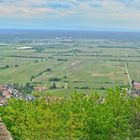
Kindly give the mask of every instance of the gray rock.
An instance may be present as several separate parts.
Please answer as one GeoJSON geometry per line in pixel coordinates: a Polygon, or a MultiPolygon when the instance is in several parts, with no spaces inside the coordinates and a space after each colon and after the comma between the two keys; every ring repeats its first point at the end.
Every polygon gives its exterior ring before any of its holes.
{"type": "Polygon", "coordinates": [[[13,140],[11,134],[10,133],[7,129],[7,128],[4,123],[3,124],[1,117],[0,119],[0,140],[13,140]]]}

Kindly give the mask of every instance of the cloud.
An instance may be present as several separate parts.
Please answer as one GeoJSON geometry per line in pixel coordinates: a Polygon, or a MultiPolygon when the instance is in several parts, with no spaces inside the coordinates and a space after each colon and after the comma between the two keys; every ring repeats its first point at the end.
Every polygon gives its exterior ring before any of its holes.
{"type": "Polygon", "coordinates": [[[49,2],[47,6],[51,8],[58,9],[67,9],[71,7],[72,6],[68,3],[56,2],[50,2],[50,4],[49,2]]]}
{"type": "Polygon", "coordinates": [[[26,14],[33,16],[38,16],[36,15],[37,13],[44,14],[55,14],[59,16],[63,15],[67,15],[63,13],[69,13],[68,15],[69,16],[71,12],[72,13],[84,13],[89,15],[91,11],[92,12],[94,11],[100,10],[100,14],[109,13],[113,13],[117,11],[120,13],[126,14],[125,13],[125,11],[129,12],[130,9],[131,13],[130,7],[133,7],[133,12],[138,11],[140,11],[136,8],[140,5],[140,0],[52,0],[28,0],[0,0],[0,16],[11,16],[9,15],[15,16],[17,17],[16,13],[19,12],[18,15],[24,16],[24,17],[28,15],[26,14]],[[24,14],[25,12],[25,16],[24,14]]]}
{"type": "Polygon", "coordinates": [[[140,23],[140,18],[139,20],[140,14],[140,0],[0,0],[0,18],[5,17],[3,18],[21,20],[25,22],[30,19],[35,19],[39,22],[38,18],[39,19],[41,19],[42,21],[51,23],[51,21],[55,22],[59,22],[60,26],[62,22],[64,25],[78,26],[79,23],[80,24],[87,27],[100,26],[121,26],[125,24],[127,25],[125,26],[134,26],[136,25],[138,27],[140,23]],[[135,20],[138,23],[134,23],[135,20]]]}

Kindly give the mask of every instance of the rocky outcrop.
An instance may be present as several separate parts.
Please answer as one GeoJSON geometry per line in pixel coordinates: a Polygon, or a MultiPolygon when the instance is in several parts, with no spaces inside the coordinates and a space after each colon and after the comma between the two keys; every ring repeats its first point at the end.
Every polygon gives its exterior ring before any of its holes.
{"type": "Polygon", "coordinates": [[[0,140],[13,140],[11,134],[10,133],[7,129],[7,128],[4,123],[3,124],[1,117],[0,119],[0,140]]]}

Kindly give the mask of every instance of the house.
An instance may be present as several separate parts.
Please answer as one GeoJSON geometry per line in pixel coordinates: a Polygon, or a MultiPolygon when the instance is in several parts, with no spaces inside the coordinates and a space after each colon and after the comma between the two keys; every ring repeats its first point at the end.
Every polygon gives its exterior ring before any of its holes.
{"type": "Polygon", "coordinates": [[[31,101],[35,100],[35,97],[31,95],[27,95],[24,97],[26,101],[31,101]]]}
{"type": "Polygon", "coordinates": [[[0,85],[0,91],[2,91],[4,87],[2,86],[4,85],[0,85]]]}
{"type": "Polygon", "coordinates": [[[18,90],[14,89],[12,93],[12,94],[15,98],[19,98],[22,99],[22,93],[18,90]]]}
{"type": "Polygon", "coordinates": [[[133,90],[129,91],[129,97],[136,97],[140,96],[140,90],[133,90]]]}
{"type": "Polygon", "coordinates": [[[2,96],[7,98],[11,98],[12,96],[12,95],[8,90],[4,90],[3,92],[2,90],[2,96]]]}
{"type": "Polygon", "coordinates": [[[1,92],[7,89],[6,88],[4,85],[0,85],[0,92],[1,92]]]}
{"type": "Polygon", "coordinates": [[[134,82],[132,86],[133,86],[134,89],[139,90],[140,90],[140,83],[134,82]]]}
{"type": "Polygon", "coordinates": [[[18,92],[15,94],[16,99],[17,98],[23,99],[22,98],[22,93],[18,92]]]}
{"type": "Polygon", "coordinates": [[[129,92],[129,96],[131,97],[135,97],[140,96],[140,83],[134,81],[133,83],[132,81],[132,88],[129,92]]]}
{"type": "Polygon", "coordinates": [[[35,89],[35,90],[40,92],[43,91],[47,90],[47,87],[38,86],[33,88],[35,89]]]}
{"type": "Polygon", "coordinates": [[[3,106],[7,104],[7,99],[4,97],[0,97],[0,106],[3,106]]]}

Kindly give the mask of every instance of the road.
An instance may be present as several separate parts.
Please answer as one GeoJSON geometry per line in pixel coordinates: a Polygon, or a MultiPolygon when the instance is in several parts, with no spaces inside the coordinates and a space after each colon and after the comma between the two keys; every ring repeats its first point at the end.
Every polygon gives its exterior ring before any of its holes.
{"type": "MultiPolygon", "coordinates": [[[[130,75],[128,69],[127,62],[125,62],[125,67],[128,78],[130,86],[130,91],[132,87],[132,85],[130,75]]],[[[127,59],[128,55],[125,51],[124,53],[127,59]]]]}
{"type": "Polygon", "coordinates": [[[126,71],[130,85],[131,85],[131,80],[130,75],[128,69],[126,61],[125,64],[126,71]]]}

